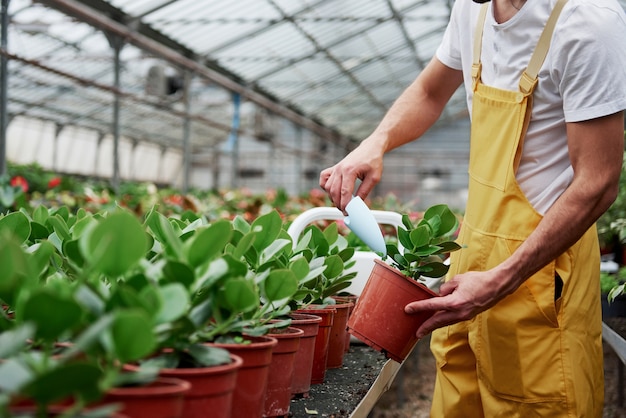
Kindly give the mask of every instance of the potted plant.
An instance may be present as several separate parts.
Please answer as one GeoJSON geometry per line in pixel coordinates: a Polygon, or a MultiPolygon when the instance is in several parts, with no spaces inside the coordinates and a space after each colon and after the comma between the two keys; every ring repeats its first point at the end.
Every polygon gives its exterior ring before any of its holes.
{"type": "Polygon", "coordinates": [[[402,225],[398,229],[398,242],[386,243],[387,255],[381,260],[375,260],[375,265],[351,315],[348,324],[349,332],[357,338],[396,361],[401,363],[417,341],[415,334],[419,326],[433,313],[425,312],[419,315],[409,315],[404,312],[404,307],[410,302],[438,296],[424,284],[426,278],[442,278],[447,273],[449,266],[444,263],[446,255],[461,248],[453,239],[460,223],[457,217],[446,205],[435,205],[425,211],[422,219],[414,224],[406,214],[402,216],[402,225]]]}

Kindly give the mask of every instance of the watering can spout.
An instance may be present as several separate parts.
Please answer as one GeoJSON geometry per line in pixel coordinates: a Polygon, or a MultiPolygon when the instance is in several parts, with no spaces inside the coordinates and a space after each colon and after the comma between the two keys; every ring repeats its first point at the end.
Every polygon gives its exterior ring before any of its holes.
{"type": "Polygon", "coordinates": [[[371,211],[359,196],[354,196],[346,207],[347,216],[345,217],[344,222],[356,236],[364,242],[372,251],[382,254],[383,258],[386,257],[386,247],[383,235],[380,229],[379,225],[371,211]]]}

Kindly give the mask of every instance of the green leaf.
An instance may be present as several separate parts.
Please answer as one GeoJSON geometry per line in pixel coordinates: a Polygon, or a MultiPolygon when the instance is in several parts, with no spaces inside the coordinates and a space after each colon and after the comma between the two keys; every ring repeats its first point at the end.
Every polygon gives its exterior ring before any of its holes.
{"type": "Polygon", "coordinates": [[[430,243],[431,239],[431,232],[429,228],[423,225],[419,226],[412,231],[409,234],[412,245],[404,248],[413,249],[422,247],[430,243]]]}
{"type": "Polygon", "coordinates": [[[47,404],[52,402],[61,400],[70,396],[74,395],[85,400],[96,400],[102,395],[99,386],[103,373],[101,369],[93,364],[76,362],[74,363],[62,364],[38,377],[35,381],[25,387],[25,393],[42,404],[47,404]]]}
{"type": "Polygon", "coordinates": [[[82,308],[75,300],[62,298],[58,293],[53,293],[45,288],[41,288],[34,291],[27,300],[24,305],[22,311],[17,313],[21,320],[26,321],[32,321],[36,327],[36,334],[38,337],[48,341],[52,341],[73,328],[80,323],[82,315],[82,308]]]}
{"type": "Polygon", "coordinates": [[[29,276],[29,259],[22,249],[20,245],[12,235],[9,236],[5,233],[0,235],[0,299],[4,302],[12,305],[19,290],[36,285],[36,277],[29,276]]]}
{"type": "Polygon", "coordinates": [[[157,341],[152,329],[152,324],[148,316],[143,312],[136,309],[130,310],[121,310],[117,311],[110,331],[115,355],[118,360],[122,363],[134,361],[142,358],[152,353],[157,345],[157,341]]]}
{"type": "Polygon", "coordinates": [[[183,253],[183,246],[182,241],[176,234],[172,225],[165,216],[157,212],[153,212],[146,220],[146,222],[158,242],[162,244],[166,254],[170,255],[176,259],[181,260],[183,253]]]}
{"type": "Polygon", "coordinates": [[[32,218],[33,216],[33,221],[38,223],[42,225],[45,225],[48,218],[49,218],[49,214],[48,210],[45,206],[41,205],[38,205],[33,211],[32,218]]]}
{"type": "Polygon", "coordinates": [[[189,295],[185,287],[178,283],[172,283],[159,288],[158,291],[161,301],[161,305],[155,320],[157,324],[162,324],[175,321],[184,315],[188,311],[190,300],[189,295]]]}
{"type": "Polygon", "coordinates": [[[30,235],[31,231],[30,221],[23,213],[19,212],[14,212],[0,218],[0,234],[2,234],[6,231],[10,232],[21,244],[27,241],[30,235]]]}
{"type": "Polygon", "coordinates": [[[245,279],[241,278],[234,278],[227,281],[219,293],[220,295],[218,300],[221,306],[232,312],[248,312],[258,308],[260,304],[259,296],[252,283],[245,279]]]}
{"type": "Polygon", "coordinates": [[[95,269],[111,277],[117,277],[125,274],[133,267],[138,264],[139,260],[146,254],[148,243],[142,225],[134,215],[125,211],[121,211],[110,215],[99,223],[95,228],[90,229],[89,233],[82,236],[80,240],[87,240],[85,245],[81,245],[81,249],[87,249],[87,253],[83,255],[95,269]]]}
{"type": "Polygon", "coordinates": [[[435,205],[427,209],[424,215],[424,219],[429,219],[437,215],[440,219],[440,224],[436,236],[443,236],[448,235],[454,233],[458,229],[459,223],[457,216],[451,211],[447,205],[443,204],[439,205],[435,205]]]}
{"type": "Polygon", "coordinates": [[[251,227],[249,223],[240,215],[238,215],[232,220],[233,227],[236,231],[240,231],[244,235],[250,232],[251,231],[251,227]]]}
{"type": "Polygon", "coordinates": [[[433,278],[439,278],[445,276],[449,270],[449,266],[442,263],[435,262],[429,263],[423,265],[418,268],[418,270],[422,276],[433,278]]]}
{"type": "Polygon", "coordinates": [[[254,220],[251,226],[251,229],[257,236],[253,243],[253,245],[258,252],[262,251],[272,243],[278,236],[283,226],[282,219],[278,211],[274,209],[266,214],[259,217],[254,220]]]}
{"type": "Polygon", "coordinates": [[[298,289],[298,281],[292,270],[282,269],[277,269],[270,271],[269,275],[263,282],[264,293],[269,302],[272,302],[292,297],[298,289]]]}
{"type": "Polygon", "coordinates": [[[188,260],[191,266],[196,267],[201,264],[211,260],[217,256],[222,254],[227,243],[231,240],[232,228],[230,221],[226,220],[220,220],[203,229],[196,233],[191,242],[188,253],[188,260]]]}
{"type": "Polygon", "coordinates": [[[462,249],[460,245],[453,241],[447,241],[437,244],[437,246],[441,248],[441,249],[434,254],[441,254],[453,252],[462,249]]]}
{"type": "Polygon", "coordinates": [[[31,231],[28,240],[32,242],[45,239],[49,236],[49,230],[43,225],[34,221],[30,222],[31,231]]]}
{"type": "Polygon", "coordinates": [[[57,234],[59,238],[63,241],[71,239],[71,235],[68,227],[65,220],[60,215],[55,215],[48,218],[47,222],[57,234]]]}
{"type": "Polygon", "coordinates": [[[188,350],[189,354],[200,364],[206,367],[221,365],[231,363],[230,353],[226,350],[218,347],[211,346],[204,344],[192,344],[188,350]]]}
{"type": "Polygon", "coordinates": [[[324,229],[323,234],[329,244],[335,243],[339,237],[338,226],[336,222],[332,222],[334,223],[331,223],[324,229]]]}
{"type": "Polygon", "coordinates": [[[398,239],[401,245],[406,249],[412,249],[413,245],[408,230],[404,229],[405,228],[398,227],[397,233],[398,235],[398,239]]]}
{"type": "Polygon", "coordinates": [[[402,222],[402,224],[407,231],[414,229],[414,226],[409,217],[407,214],[403,214],[401,218],[402,222]]]}
{"type": "Polygon", "coordinates": [[[296,277],[298,281],[306,277],[310,270],[308,261],[303,257],[298,258],[294,259],[290,262],[289,269],[293,272],[296,277]]]}
{"type": "Polygon", "coordinates": [[[343,272],[344,268],[344,264],[342,259],[337,255],[327,256],[324,263],[326,267],[324,272],[324,276],[331,279],[339,276],[343,272]]]}
{"type": "Polygon", "coordinates": [[[279,254],[286,248],[291,245],[291,241],[284,239],[277,239],[268,246],[262,250],[259,256],[259,260],[261,265],[266,263],[273,259],[279,254]]]}
{"type": "Polygon", "coordinates": [[[28,253],[31,253],[30,260],[31,271],[35,272],[39,275],[43,273],[49,266],[53,255],[55,252],[55,247],[51,243],[46,241],[43,241],[28,248],[28,253]]]}
{"type": "Polygon", "coordinates": [[[173,260],[167,260],[164,266],[162,271],[164,280],[170,283],[179,283],[187,287],[193,286],[195,279],[194,271],[186,264],[173,260]]]}

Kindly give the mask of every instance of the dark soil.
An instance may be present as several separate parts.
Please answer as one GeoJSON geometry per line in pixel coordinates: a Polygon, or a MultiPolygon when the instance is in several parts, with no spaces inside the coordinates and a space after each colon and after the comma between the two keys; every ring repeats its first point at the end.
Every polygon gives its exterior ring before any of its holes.
{"type": "Polygon", "coordinates": [[[342,368],[327,369],[324,383],[312,385],[308,398],[293,399],[290,406],[290,416],[300,418],[314,418],[318,417],[341,418],[347,418],[360,402],[367,392],[387,360],[383,355],[364,345],[358,344],[351,344],[350,350],[344,356],[342,368]]]}

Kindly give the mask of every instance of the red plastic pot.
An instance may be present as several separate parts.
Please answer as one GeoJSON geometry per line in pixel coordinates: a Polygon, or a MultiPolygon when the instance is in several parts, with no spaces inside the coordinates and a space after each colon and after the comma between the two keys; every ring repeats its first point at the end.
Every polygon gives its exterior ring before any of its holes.
{"type": "Polygon", "coordinates": [[[289,315],[292,320],[291,326],[301,329],[304,332],[300,339],[300,345],[295,357],[293,377],[291,387],[291,392],[294,397],[308,397],[310,389],[312,372],[315,350],[315,342],[322,319],[320,316],[294,312],[289,315]]]}
{"type": "Polygon", "coordinates": [[[345,350],[347,327],[348,317],[350,310],[354,305],[352,302],[341,302],[332,306],[336,309],[334,316],[329,338],[329,344],[326,368],[329,369],[342,367],[345,350]]]}
{"type": "MultiPolygon", "coordinates": [[[[231,418],[232,397],[236,383],[237,374],[243,363],[241,357],[231,354],[231,363],[223,365],[208,367],[186,368],[162,368],[159,373],[162,377],[182,379],[190,383],[191,387],[184,397],[182,417],[187,418],[205,418],[209,412],[212,418],[231,418]]],[[[137,369],[137,366],[124,366],[129,369],[137,369]]]]}
{"type": "MultiPolygon", "coordinates": [[[[332,297],[340,303],[352,302],[352,305],[348,311],[348,319],[351,314],[358,299],[358,296],[349,294],[351,295],[339,296],[332,297]]],[[[350,346],[350,339],[351,335],[348,330],[346,325],[345,334],[345,344],[344,351],[348,353],[350,346]]]]}
{"type": "Polygon", "coordinates": [[[281,417],[289,414],[289,408],[291,400],[291,385],[293,377],[294,365],[294,361],[300,344],[300,340],[305,331],[294,327],[287,327],[289,328],[273,331],[269,336],[277,339],[277,343],[273,349],[264,404],[263,417],[281,417]]]}
{"type": "Polygon", "coordinates": [[[417,341],[416,332],[420,325],[430,317],[435,312],[425,312],[409,315],[404,312],[404,308],[408,303],[439,296],[425,286],[412,279],[407,277],[381,260],[374,260],[375,264],[368,280],[350,316],[348,323],[348,331],[357,338],[375,349],[382,352],[389,358],[401,363],[406,357],[417,341]]]}
{"type": "Polygon", "coordinates": [[[121,407],[119,413],[132,418],[183,418],[182,414],[184,401],[184,396],[191,388],[191,384],[181,379],[159,377],[149,385],[141,386],[134,386],[113,388],[108,390],[101,402],[102,404],[119,403],[121,407]]]}
{"type": "Polygon", "coordinates": [[[311,305],[309,307],[296,310],[295,312],[315,315],[320,316],[322,320],[319,325],[318,332],[315,342],[314,355],[311,378],[311,384],[319,384],[323,383],[325,379],[326,367],[331,330],[336,309],[333,307],[327,306],[322,308],[311,305]]]}
{"type": "Polygon", "coordinates": [[[243,363],[237,374],[236,384],[232,400],[232,409],[231,413],[233,418],[254,418],[262,416],[267,385],[273,349],[278,343],[277,339],[268,336],[256,337],[246,336],[250,343],[209,343],[207,344],[227,349],[230,353],[242,357],[243,363]]]}

